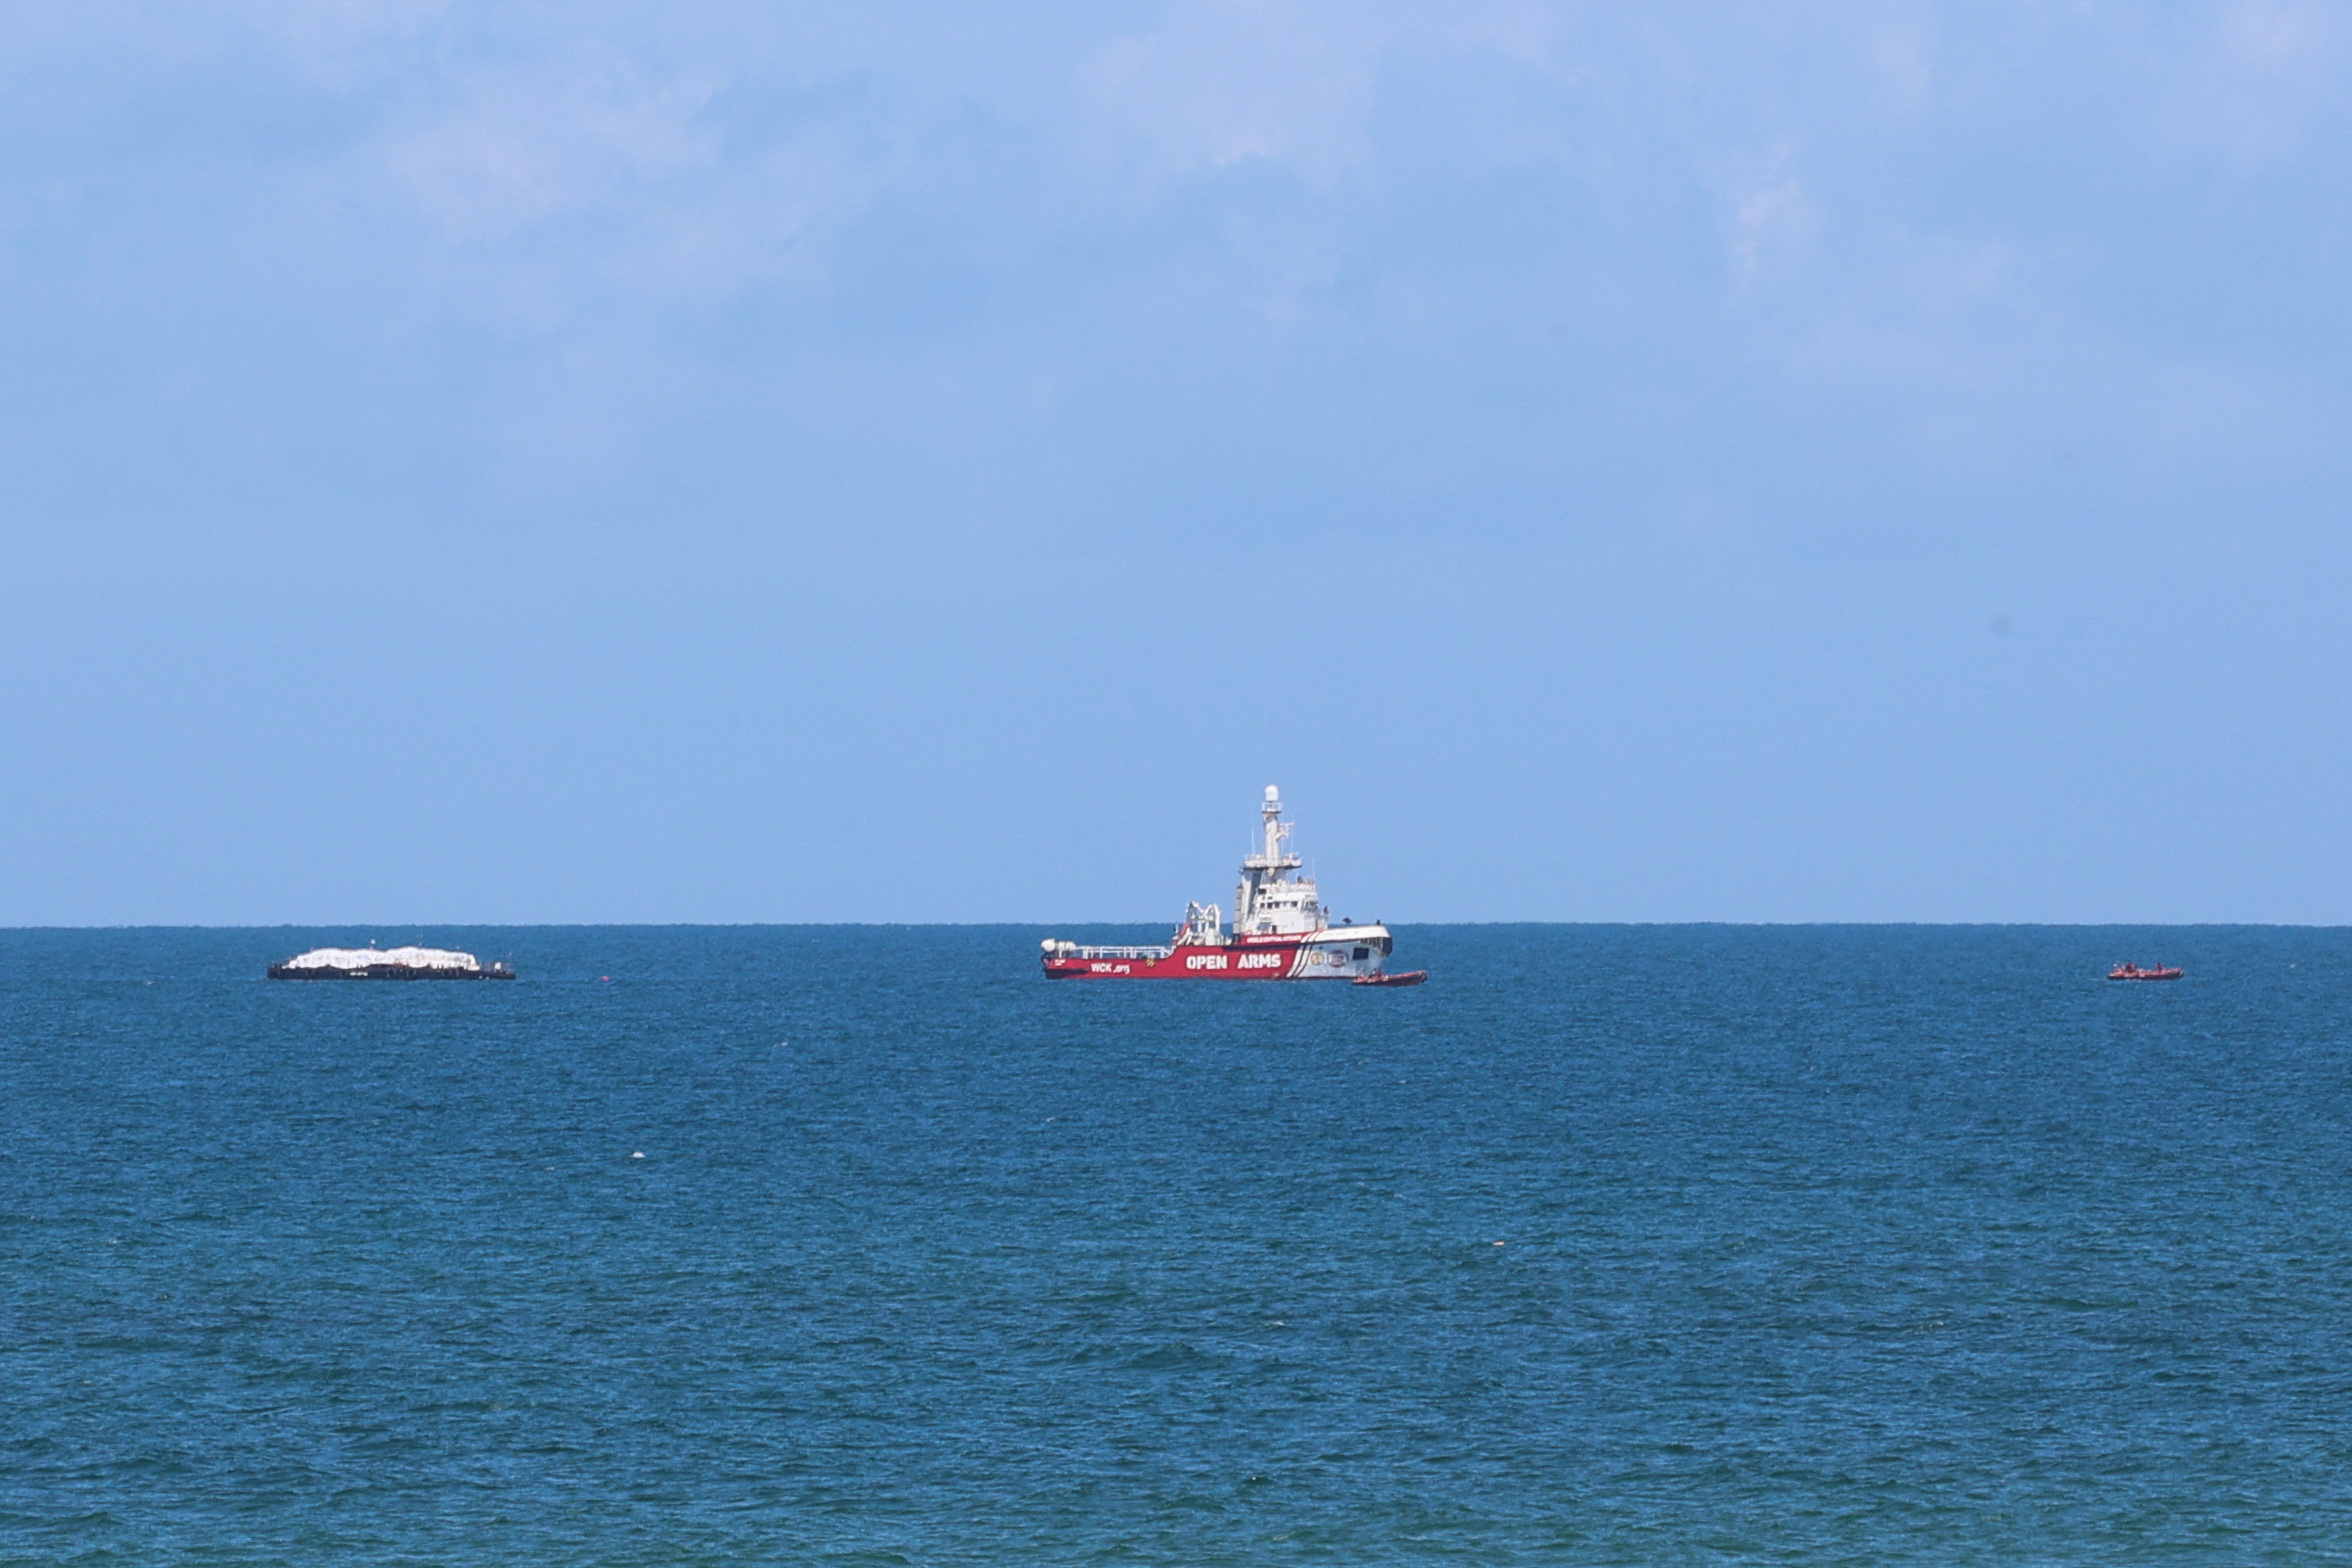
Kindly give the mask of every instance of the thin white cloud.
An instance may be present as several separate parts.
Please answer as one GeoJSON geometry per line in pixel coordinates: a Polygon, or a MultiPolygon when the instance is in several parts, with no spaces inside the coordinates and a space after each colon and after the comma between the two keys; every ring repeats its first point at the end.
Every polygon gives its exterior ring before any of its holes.
{"type": "Polygon", "coordinates": [[[458,103],[394,137],[384,152],[389,170],[429,217],[454,235],[489,239],[564,212],[597,206],[715,158],[712,140],[693,123],[707,92],[685,84],[647,84],[622,62],[607,58],[572,61],[567,68],[485,81],[468,90],[458,103]]]}
{"type": "Polygon", "coordinates": [[[2280,0],[2234,0],[2223,12],[2219,29],[2229,61],[2241,70],[2306,87],[2315,85],[2341,46],[2346,21],[2343,7],[2314,3],[2284,3],[2280,0]]]}
{"type": "Polygon", "coordinates": [[[1898,7],[1882,18],[1869,44],[1879,98],[1894,107],[1915,111],[1926,107],[1935,95],[1938,60],[1938,18],[1935,8],[1921,2],[1898,7]]]}
{"type": "Polygon", "coordinates": [[[2352,32],[2352,6],[2318,0],[2231,0],[2220,7],[2210,27],[2185,54],[2175,120],[2185,137],[2253,160],[2284,156],[2299,145],[2313,119],[2338,112],[2352,32]]]}
{"type": "Polygon", "coordinates": [[[356,79],[387,44],[394,44],[426,33],[452,10],[453,0],[227,0],[226,9],[271,40],[309,75],[340,86],[356,79]]]}
{"type": "Polygon", "coordinates": [[[1182,7],[1166,26],[1151,34],[1117,40],[1094,63],[1094,99],[1102,119],[1141,148],[1147,165],[1164,174],[1232,165],[1254,159],[1277,161],[1325,182],[1366,157],[1368,108],[1386,29],[1377,23],[1318,14],[1321,8],[1278,0],[1210,0],[1182,7]]]}
{"type": "Polygon", "coordinates": [[[1734,278],[1745,291],[1798,267],[1811,255],[1821,218],[1806,184],[1795,171],[1793,149],[1784,144],[1762,155],[1736,160],[1727,184],[1728,247],[1734,278]]]}
{"type": "Polygon", "coordinates": [[[1321,0],[1193,0],[1175,7],[1161,28],[1117,39],[1097,52],[1089,72],[1088,93],[1097,131],[1160,175],[1264,160],[1327,185],[1372,156],[1371,119],[1384,54],[1408,37],[1540,60],[1553,46],[1560,28],[1552,8],[1532,0],[1504,0],[1488,4],[1339,4],[1321,0]]]}

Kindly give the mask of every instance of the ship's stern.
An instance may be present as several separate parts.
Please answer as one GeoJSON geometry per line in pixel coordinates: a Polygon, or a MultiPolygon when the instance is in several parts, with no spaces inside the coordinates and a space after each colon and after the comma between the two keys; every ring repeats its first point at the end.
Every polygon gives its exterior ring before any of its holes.
{"type": "Polygon", "coordinates": [[[1348,980],[1379,973],[1393,949],[1393,938],[1386,926],[1376,925],[1330,927],[1314,933],[1304,942],[1292,978],[1348,980]]]}

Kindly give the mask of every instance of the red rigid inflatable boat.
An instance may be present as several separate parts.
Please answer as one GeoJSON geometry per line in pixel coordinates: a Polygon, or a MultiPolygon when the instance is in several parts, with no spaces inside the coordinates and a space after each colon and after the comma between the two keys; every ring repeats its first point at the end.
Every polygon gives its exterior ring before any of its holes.
{"type": "Polygon", "coordinates": [[[2133,963],[2126,962],[2118,965],[2105,977],[2111,980],[2176,980],[2182,977],[2184,971],[2177,967],[2142,968],[2133,963]]]}

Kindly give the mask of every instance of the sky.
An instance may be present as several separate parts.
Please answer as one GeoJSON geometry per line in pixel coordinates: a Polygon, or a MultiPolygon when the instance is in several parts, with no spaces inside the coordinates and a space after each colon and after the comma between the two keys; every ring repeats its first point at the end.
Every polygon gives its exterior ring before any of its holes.
{"type": "Polygon", "coordinates": [[[1169,920],[1192,898],[1226,900],[1268,782],[1340,911],[1391,920],[2352,922],[2352,311],[2352,6],[2303,0],[1580,4],[1522,0],[1009,0],[1000,6],[583,0],[85,0],[0,14],[0,925],[1169,920]]]}

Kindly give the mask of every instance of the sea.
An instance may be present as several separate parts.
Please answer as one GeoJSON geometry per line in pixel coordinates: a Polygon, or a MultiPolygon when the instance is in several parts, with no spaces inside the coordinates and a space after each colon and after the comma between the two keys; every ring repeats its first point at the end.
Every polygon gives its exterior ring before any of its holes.
{"type": "Polygon", "coordinates": [[[1163,928],[839,927],[11,931],[0,933],[0,1565],[744,1565],[2295,1564],[2352,1562],[2352,932],[2320,928],[1400,926],[1393,965],[1430,971],[1422,988],[1043,980],[1038,938],[1159,939],[1163,928]],[[264,966],[308,946],[367,942],[455,945],[514,964],[513,984],[270,983],[264,966]],[[2107,983],[2123,959],[2183,965],[2178,983],[2107,983]]]}

